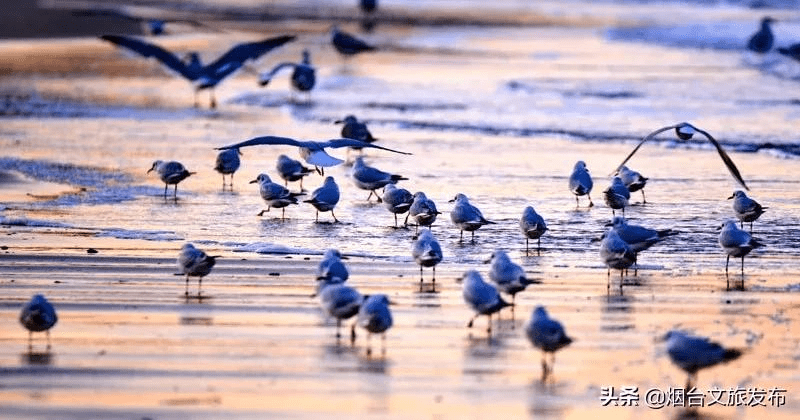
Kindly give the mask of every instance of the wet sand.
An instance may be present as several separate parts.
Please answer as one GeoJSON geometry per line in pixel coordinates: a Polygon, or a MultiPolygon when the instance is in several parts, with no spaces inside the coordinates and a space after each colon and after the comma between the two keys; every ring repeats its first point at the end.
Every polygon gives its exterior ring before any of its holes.
{"type": "MultiPolygon", "coordinates": [[[[608,275],[590,241],[612,214],[602,201],[605,177],[656,119],[651,114],[609,115],[610,123],[631,120],[607,145],[553,134],[586,125],[596,130],[604,115],[572,119],[547,112],[563,99],[546,93],[528,119],[555,129],[538,137],[485,136],[478,130],[404,129],[430,119],[454,124],[483,114],[474,101],[502,115],[479,97],[488,93],[510,95],[492,83],[520,76],[531,47],[546,51],[564,41],[544,38],[536,47],[509,38],[503,43],[513,59],[485,54],[498,39],[478,41],[465,56],[402,52],[342,65],[337,56],[309,40],[328,79],[310,107],[291,104],[285,79],[256,95],[252,75],[242,75],[219,87],[220,111],[191,110],[191,88],[153,63],[131,59],[92,38],[3,42],[0,53],[12,69],[1,80],[7,98],[1,144],[13,158],[66,163],[116,178],[108,184],[131,184],[136,196],[116,202],[69,204],[74,185],[53,184],[9,170],[2,172],[3,218],[0,227],[0,407],[3,417],[16,419],[63,418],[177,419],[192,418],[589,418],[796,418],[800,410],[798,367],[800,267],[797,263],[798,225],[796,161],[763,154],[731,153],[747,180],[770,210],[754,228],[770,245],[747,256],[743,279],[734,259],[728,279],[712,227],[731,214],[726,198],[735,187],[713,151],[644,147],[634,162],[653,179],[645,206],[635,192],[630,216],[651,227],[677,227],[683,234],[642,254],[638,274],[630,273],[620,288],[619,273],[608,275]],[[444,212],[433,229],[445,249],[445,261],[437,267],[435,290],[427,268],[421,292],[418,268],[410,258],[411,230],[388,228],[392,217],[346,179],[347,168],[332,168],[343,190],[339,225],[315,224],[307,206],[287,209],[288,221],[253,216],[264,206],[247,182],[287,150],[247,150],[234,192],[220,192],[220,176],[210,169],[215,146],[276,130],[307,138],[332,137],[331,121],[349,106],[371,114],[389,144],[414,151],[413,161],[371,153],[370,158],[412,178],[414,188],[430,192],[444,212]],[[685,383],[685,374],[671,364],[656,338],[679,326],[746,352],[739,360],[701,372],[697,385],[709,404],[709,389],[786,390],[783,406],[706,406],[696,410],[647,408],[645,394],[650,388],[666,392],[685,383]],[[377,337],[370,339],[374,354],[367,356],[367,336],[361,330],[355,344],[335,338],[335,323],[325,318],[311,294],[320,251],[337,246],[349,255],[350,283],[364,293],[386,293],[393,301],[394,326],[387,334],[385,354],[377,337]],[[517,295],[514,320],[505,312],[488,336],[485,317],[466,329],[470,316],[455,280],[468,268],[489,269],[480,263],[496,247],[506,247],[539,283],[517,295]],[[521,332],[534,306],[543,304],[576,341],[557,354],[554,376],[542,383],[540,357],[521,332]],[[48,295],[60,314],[48,352],[40,335],[29,352],[26,332],[17,322],[20,307],[34,292],[48,295]],[[458,231],[450,225],[446,199],[457,191],[468,191],[498,225],[478,230],[476,244],[458,242],[458,231]],[[184,240],[199,243],[209,254],[222,256],[199,292],[193,278],[188,299],[174,261],[184,240]],[[176,203],[161,198],[162,184],[144,173],[155,157],[178,153],[198,174],[180,185],[176,203]],[[553,230],[542,238],[542,253],[526,256],[516,222],[524,204],[533,201],[553,230]],[[565,180],[576,157],[586,157],[597,179],[592,210],[576,209],[565,180]],[[603,407],[601,388],[639,387],[637,407],[603,407]],[[453,78],[449,65],[473,92],[452,89],[462,97],[426,94],[426,88],[453,78]],[[396,101],[391,85],[409,79],[416,96],[396,101]],[[263,255],[253,251],[260,242],[303,251],[263,255]],[[380,102],[370,102],[375,85],[387,91],[380,102]],[[423,69],[406,73],[397,56],[423,69]],[[113,229],[151,234],[127,239],[113,229]],[[531,142],[522,154],[507,146],[531,142]],[[492,82],[484,82],[486,69],[495,67],[492,82]]],[[[620,74],[595,55],[575,61],[567,55],[567,64],[535,61],[533,72],[550,76],[556,70],[579,88],[592,77],[643,78],[675,68],[661,62],[620,74]]],[[[209,37],[189,34],[160,41],[172,47],[220,51],[240,34],[209,37]]],[[[726,84],[712,66],[735,66],[724,58],[693,71],[704,75],[702,87],[726,84]]],[[[697,58],[652,47],[646,54],[687,64],[697,58]]],[[[581,51],[594,49],[601,42],[581,31],[574,39],[581,51]]],[[[635,47],[612,45],[613,57],[636,62],[635,47]]],[[[726,118],[709,118],[709,131],[726,133],[726,118]]],[[[277,53],[270,60],[296,59],[298,47],[277,53]]],[[[743,84],[754,84],[751,72],[733,69],[743,84]]],[[[323,33],[327,24],[302,24],[308,33],[323,33]]],[[[779,120],[769,108],[751,119],[779,120]]],[[[730,131],[742,137],[744,121],[730,131]]],[[[792,124],[769,126],[778,133],[792,124]]]]}

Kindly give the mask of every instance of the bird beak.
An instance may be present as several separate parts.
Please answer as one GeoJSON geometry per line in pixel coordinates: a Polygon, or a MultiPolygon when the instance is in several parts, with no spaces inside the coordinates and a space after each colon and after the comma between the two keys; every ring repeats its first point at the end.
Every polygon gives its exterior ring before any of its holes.
{"type": "Polygon", "coordinates": [[[340,259],[345,260],[349,260],[349,257],[342,255],[340,258],[340,259]]]}
{"type": "Polygon", "coordinates": [[[390,300],[389,299],[388,303],[390,306],[394,306],[398,305],[398,303],[394,301],[390,300]]]}
{"type": "Polygon", "coordinates": [[[490,258],[483,261],[484,264],[488,264],[491,263],[492,259],[491,256],[490,258]]]}
{"type": "Polygon", "coordinates": [[[258,182],[258,180],[256,179],[253,180],[249,182],[249,184],[253,184],[258,182]]]}
{"type": "Polygon", "coordinates": [[[153,168],[151,167],[152,168],[148,169],[146,173],[150,174],[149,173],[154,170],[153,169],[153,168]]]}
{"type": "Polygon", "coordinates": [[[338,120],[334,121],[334,124],[341,124],[345,121],[341,120],[338,120]]]}
{"type": "Polygon", "coordinates": [[[451,203],[455,202],[455,199],[452,199],[448,200],[449,203],[451,203]]]}
{"type": "Polygon", "coordinates": [[[736,195],[732,195],[726,199],[730,199],[729,200],[734,198],[735,196],[736,195]]]}
{"type": "Polygon", "coordinates": [[[611,227],[613,226],[613,222],[607,222],[607,223],[603,225],[606,227],[611,227]]]}

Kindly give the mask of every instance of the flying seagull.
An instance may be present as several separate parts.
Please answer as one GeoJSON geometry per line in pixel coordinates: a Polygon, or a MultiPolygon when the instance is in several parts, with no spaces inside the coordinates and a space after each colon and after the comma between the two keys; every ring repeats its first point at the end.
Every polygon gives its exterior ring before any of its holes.
{"type": "Polygon", "coordinates": [[[706,137],[717,150],[724,163],[736,181],[740,183],[745,189],[749,191],[739,171],[734,163],[718,142],[708,133],[686,122],[683,122],[678,124],[664,127],[654,131],[646,136],[642,140],[633,150],[613,172],[614,173],[618,172],[644,143],[658,134],[662,132],[674,129],[678,138],[682,140],[688,140],[692,138],[695,133],[699,133],[706,137]]]}
{"type": "Polygon", "coordinates": [[[210,64],[203,65],[197,52],[190,52],[188,65],[176,55],[158,46],[130,37],[114,35],[102,35],[102,39],[133,51],[144,57],[154,57],[167,67],[176,72],[189,81],[195,86],[195,107],[198,107],[197,94],[200,90],[210,89],[210,108],[216,108],[216,102],[213,89],[220,82],[240,68],[249,60],[255,60],[269,51],[295,39],[295,36],[286,35],[270,38],[256,42],[237,44],[222,56],[210,64]]]}
{"type": "Polygon", "coordinates": [[[217,150],[221,150],[259,145],[287,145],[299,147],[301,156],[307,163],[315,166],[317,171],[320,175],[324,175],[324,167],[336,166],[344,162],[343,160],[333,157],[326,153],[325,148],[357,147],[362,148],[370,147],[397,153],[408,155],[412,154],[352,139],[346,139],[342,138],[323,141],[301,141],[286,137],[270,136],[262,136],[235,144],[217,148],[217,150]]]}

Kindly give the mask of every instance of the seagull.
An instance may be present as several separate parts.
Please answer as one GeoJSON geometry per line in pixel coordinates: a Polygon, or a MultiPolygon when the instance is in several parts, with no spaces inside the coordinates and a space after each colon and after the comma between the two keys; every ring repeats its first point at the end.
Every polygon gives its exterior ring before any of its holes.
{"type": "Polygon", "coordinates": [[[780,47],[777,49],[780,54],[787,56],[796,60],[800,61],[800,43],[790,45],[789,47],[780,47]]]}
{"type": "Polygon", "coordinates": [[[750,198],[741,190],[737,190],[727,199],[733,199],[733,209],[737,218],[739,219],[741,228],[743,228],[743,222],[750,222],[750,232],[752,235],[752,223],[759,218],[768,207],[764,207],[754,200],[750,198]]]}
{"type": "Polygon", "coordinates": [[[333,177],[329,176],[325,178],[322,186],[314,190],[309,200],[304,200],[304,202],[309,203],[316,208],[317,211],[315,221],[318,222],[319,211],[323,212],[330,211],[335,222],[338,222],[333,211],[334,208],[338,202],[340,197],[339,189],[333,177]]]}
{"type": "Polygon", "coordinates": [[[303,193],[292,193],[285,187],[273,182],[267,174],[260,173],[255,180],[250,181],[251,184],[258,183],[261,197],[268,205],[267,209],[260,212],[257,216],[263,216],[264,212],[269,212],[272,207],[277,208],[281,208],[282,212],[281,220],[284,220],[286,207],[292,204],[298,204],[297,196],[305,194],[303,193]]]}
{"type": "Polygon", "coordinates": [[[774,40],[774,36],[770,27],[770,24],[776,20],[770,17],[764,17],[761,21],[760,29],[750,37],[747,46],[748,50],[761,54],[765,54],[772,48],[774,40]]]}
{"type": "Polygon", "coordinates": [[[165,184],[164,196],[166,199],[168,185],[173,184],[174,186],[174,198],[177,199],[177,184],[191,175],[197,174],[189,171],[180,162],[174,161],[166,161],[156,160],[147,172],[148,173],[155,170],[161,179],[165,184]]]}
{"type": "Polygon", "coordinates": [[[401,214],[407,212],[410,208],[414,200],[413,195],[406,189],[396,187],[394,184],[389,184],[384,187],[383,200],[383,204],[390,212],[394,214],[395,220],[395,227],[397,227],[397,214],[401,214]]]}
{"type": "Polygon", "coordinates": [[[423,279],[423,267],[432,267],[432,282],[435,286],[435,266],[443,260],[443,254],[440,245],[433,235],[430,229],[423,229],[419,234],[412,247],[412,255],[416,263],[420,265],[420,287],[422,287],[423,279]]]}
{"type": "Polygon", "coordinates": [[[503,300],[495,287],[485,282],[476,270],[470,270],[462,274],[464,275],[456,281],[463,284],[462,294],[465,302],[475,313],[466,326],[471,328],[475,319],[482,314],[488,316],[488,323],[487,332],[491,335],[491,315],[508,306],[513,305],[503,300]]]}
{"type": "Polygon", "coordinates": [[[535,210],[532,206],[527,206],[524,210],[520,222],[520,228],[525,236],[526,240],[526,255],[528,254],[529,248],[529,239],[537,239],[537,253],[540,249],[540,238],[548,229],[544,220],[535,210]]]}
{"type": "Polygon", "coordinates": [[[130,37],[115,35],[102,35],[101,39],[128,49],[146,58],[153,57],[160,61],[165,66],[181,75],[195,86],[195,107],[198,107],[197,94],[200,90],[209,89],[211,98],[210,107],[215,108],[216,102],[213,90],[216,85],[243,66],[249,60],[256,60],[262,55],[295,39],[295,36],[285,35],[266,39],[257,42],[243,43],[236,45],[215,61],[205,66],[201,63],[198,53],[194,52],[189,54],[190,62],[186,63],[173,53],[166,50],[159,46],[130,37]]]}
{"type": "MultiPolygon", "coordinates": [[[[335,121],[334,124],[343,124],[341,131],[341,136],[344,138],[348,138],[358,140],[367,143],[372,143],[377,140],[368,129],[365,123],[361,122],[353,115],[347,115],[344,119],[335,121]]],[[[361,151],[364,150],[359,147],[353,147],[349,149],[361,151]]]]}
{"type": "Polygon", "coordinates": [[[621,209],[624,217],[625,209],[629,204],[630,192],[628,189],[619,177],[615,176],[612,180],[611,185],[603,192],[606,204],[612,209],[612,215],[615,215],[615,209],[621,209]]]}
{"type": "Polygon", "coordinates": [[[604,233],[601,240],[599,253],[601,258],[608,269],[608,281],[607,288],[610,288],[610,269],[620,269],[621,276],[620,279],[620,291],[622,287],[623,271],[631,266],[636,261],[636,254],[628,243],[621,239],[614,229],[610,229],[604,233]]]}
{"type": "Polygon", "coordinates": [[[450,202],[456,203],[450,213],[451,220],[461,231],[460,241],[463,241],[463,231],[468,231],[472,232],[472,240],[474,243],[474,231],[485,225],[495,223],[484,218],[480,210],[471,204],[466,196],[459,192],[450,202]]]}
{"type": "Polygon", "coordinates": [[[29,331],[29,351],[32,351],[32,340],[33,332],[46,332],[47,342],[47,350],[51,349],[50,340],[50,335],[49,331],[56,323],[58,319],[53,305],[41,294],[35,294],[30,301],[23,306],[19,319],[21,324],[29,331]]]}
{"type": "Polygon", "coordinates": [[[304,191],[302,183],[305,176],[309,175],[312,171],[308,168],[302,165],[302,163],[296,160],[292,159],[282,153],[278,158],[276,165],[276,170],[278,171],[279,175],[285,182],[285,186],[288,187],[288,182],[300,181],[300,192],[304,191]]]}
{"type": "Polygon", "coordinates": [[[331,30],[331,40],[334,47],[340,54],[346,57],[356,55],[362,53],[376,50],[376,47],[372,46],[348,33],[341,31],[334,25],[331,30]]]}
{"type": "Polygon", "coordinates": [[[721,226],[718,241],[720,245],[727,254],[725,271],[727,277],[728,271],[729,260],[731,256],[741,258],[741,271],[743,277],[744,275],[744,257],[756,248],[764,246],[763,244],[752,238],[750,234],[738,228],[733,220],[727,220],[721,226]]]}
{"type": "MultiPolygon", "coordinates": [[[[336,319],[337,326],[336,335],[337,339],[341,338],[340,329],[342,320],[348,319],[358,314],[363,298],[361,294],[355,289],[342,283],[329,283],[321,280],[318,293],[320,305],[323,310],[327,315],[336,319]]],[[[354,323],[351,329],[351,342],[355,342],[356,336],[354,323]]]]}
{"type": "Polygon", "coordinates": [[[284,145],[295,146],[299,148],[301,157],[309,164],[314,165],[320,175],[324,175],[324,171],[319,168],[339,165],[345,161],[331,156],[325,152],[324,148],[359,147],[370,147],[406,155],[411,155],[411,153],[396,150],[359,141],[358,140],[341,138],[324,141],[299,141],[291,138],[272,136],[258,137],[235,144],[216,148],[220,150],[260,145],[284,145]]]}
{"type": "Polygon", "coordinates": [[[646,184],[648,178],[642,176],[639,172],[632,170],[625,166],[622,166],[616,175],[621,179],[623,183],[628,189],[630,193],[641,191],[643,199],[643,204],[646,203],[646,200],[643,188],[646,184]]]}
{"type": "Polygon", "coordinates": [[[275,66],[268,72],[262,73],[259,77],[259,82],[260,86],[266,86],[276,74],[285,68],[292,68],[291,84],[294,89],[300,92],[308,93],[314,88],[316,81],[316,72],[311,63],[310,53],[307,49],[302,51],[302,59],[301,63],[283,62],[275,66]]]}
{"type": "Polygon", "coordinates": [[[576,207],[579,207],[579,196],[586,195],[589,200],[589,208],[594,205],[591,199],[590,195],[593,185],[593,181],[584,161],[578,161],[574,166],[573,171],[569,178],[569,189],[576,197],[576,207]]]}
{"type": "Polygon", "coordinates": [[[412,217],[415,221],[415,232],[418,231],[419,226],[431,226],[441,212],[438,211],[434,202],[426,197],[425,192],[416,192],[413,196],[413,201],[406,218],[405,224],[409,223],[407,218],[412,217]]]}
{"type": "Polygon", "coordinates": [[[323,281],[328,284],[343,283],[349,278],[349,271],[341,259],[347,259],[336,249],[328,249],[324,254],[322,259],[318,265],[316,279],[319,281],[323,281]]]}
{"type": "Polygon", "coordinates": [[[671,229],[657,230],[637,225],[628,224],[625,217],[617,216],[612,219],[612,222],[606,225],[614,230],[621,239],[627,243],[635,254],[634,260],[634,264],[637,264],[638,253],[647,249],[669,236],[677,235],[679,233],[671,229]]]}
{"type": "Polygon", "coordinates": [[[366,13],[370,13],[374,12],[377,8],[377,0],[359,0],[359,7],[362,12],[366,13]]]}
{"type": "Polygon", "coordinates": [[[367,201],[371,198],[374,193],[379,203],[383,201],[375,190],[390,184],[394,184],[399,181],[409,179],[400,175],[387,173],[364,163],[362,155],[355,159],[353,166],[352,177],[355,185],[361,189],[370,191],[367,201]]]}
{"type": "Polygon", "coordinates": [[[189,278],[191,276],[198,277],[198,297],[200,294],[200,288],[202,284],[202,278],[210,273],[217,260],[220,256],[209,256],[203,251],[197,248],[192,243],[185,243],[182,247],[177,260],[178,269],[186,276],[186,288],[185,295],[188,296],[189,278]]]}
{"type": "Polygon", "coordinates": [[[524,291],[527,286],[536,282],[528,280],[522,267],[511,261],[511,260],[505,251],[501,249],[497,249],[492,254],[489,260],[484,263],[491,263],[489,274],[490,280],[497,285],[500,290],[512,296],[512,320],[514,315],[515,295],[519,292],[524,291]]]}
{"type": "Polygon", "coordinates": [[[663,336],[662,340],[666,342],[667,351],[672,362],[688,374],[686,389],[693,389],[697,376],[697,372],[701,369],[737,359],[743,354],[741,350],[723,347],[719,344],[711,341],[705,337],[693,336],[678,330],[672,330],[663,336]]]}
{"type": "Polygon", "coordinates": [[[739,171],[732,160],[717,141],[708,133],[686,122],[683,122],[678,124],[660,128],[644,137],[642,140],[633,150],[613,172],[614,173],[618,172],[622,167],[646,141],[654,137],[658,134],[662,132],[674,129],[678,138],[682,140],[688,140],[692,138],[695,133],[699,133],[706,137],[711,144],[715,147],[724,163],[736,181],[743,186],[745,190],[749,190],[739,171]]]}
{"type": "Polygon", "coordinates": [[[525,328],[526,335],[533,346],[542,350],[542,380],[544,381],[548,375],[552,374],[555,361],[555,352],[564,347],[570,344],[573,340],[567,336],[561,323],[549,317],[544,307],[540,305],[535,308],[530,319],[525,328]],[[551,361],[548,367],[547,356],[549,352],[551,356],[551,361]]]}
{"type": "Polygon", "coordinates": [[[377,294],[365,296],[358,313],[356,323],[367,331],[367,356],[371,354],[370,338],[372,334],[381,334],[382,344],[382,353],[385,354],[386,350],[385,342],[386,336],[386,332],[393,324],[392,315],[389,306],[391,303],[385,294],[377,294]]]}
{"type": "Polygon", "coordinates": [[[237,149],[229,149],[222,151],[217,155],[216,162],[214,169],[222,175],[223,179],[223,190],[226,185],[225,182],[225,175],[230,175],[230,187],[233,188],[233,174],[237,171],[240,166],[240,158],[241,152],[237,149]]]}

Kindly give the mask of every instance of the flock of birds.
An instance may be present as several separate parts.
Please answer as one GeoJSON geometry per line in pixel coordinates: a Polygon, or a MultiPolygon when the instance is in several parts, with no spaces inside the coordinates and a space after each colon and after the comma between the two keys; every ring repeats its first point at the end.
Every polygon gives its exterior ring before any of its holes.
{"type": "MultiPolygon", "coordinates": [[[[400,154],[410,154],[378,145],[366,126],[353,115],[336,122],[342,125],[341,138],[324,141],[301,141],[286,137],[264,136],[221,147],[214,169],[223,175],[223,187],[233,184],[233,175],[240,166],[240,148],[261,145],[284,145],[298,147],[301,156],[313,169],[285,155],[279,155],[276,169],[284,184],[275,183],[265,172],[253,180],[267,206],[259,215],[273,208],[281,209],[283,219],[286,207],[300,203],[298,197],[306,196],[302,179],[315,172],[324,177],[324,169],[345,162],[328,154],[326,149],[345,148],[357,150],[372,148],[400,154]],[[289,191],[288,182],[300,182],[300,192],[289,191]]],[[[632,266],[636,269],[638,253],[679,232],[660,230],[629,224],[623,216],[632,192],[640,191],[645,204],[644,188],[648,179],[624,165],[647,140],[672,129],[680,140],[689,140],[696,134],[702,135],[714,146],[732,176],[745,190],[749,190],[731,158],[710,134],[688,123],[681,123],[661,128],[647,135],[614,171],[611,185],[603,191],[604,201],[612,210],[613,219],[600,239],[599,256],[607,268],[610,288],[611,269],[620,269],[620,290],[624,272],[632,266]]],[[[369,192],[368,202],[373,195],[396,217],[407,212],[403,226],[415,225],[415,235],[411,255],[420,268],[420,291],[424,281],[422,268],[432,268],[431,280],[435,288],[435,268],[444,258],[441,247],[430,228],[440,214],[435,203],[422,192],[411,193],[395,184],[407,178],[368,166],[360,155],[354,159],[352,178],[357,187],[369,192]]],[[[323,311],[336,320],[338,339],[343,321],[356,317],[350,332],[351,342],[356,340],[356,325],[367,331],[368,343],[372,334],[381,334],[385,354],[385,334],[393,325],[390,299],[384,294],[364,295],[348,284],[349,271],[344,262],[345,257],[336,249],[328,249],[317,266],[315,294],[323,311]]],[[[163,48],[133,38],[109,35],[101,38],[147,57],[154,57],[195,84],[197,90],[212,88],[245,63],[294,39],[288,35],[235,46],[213,63],[203,66],[195,53],[188,64],[163,48]]],[[[492,316],[510,306],[513,315],[516,294],[538,281],[527,278],[523,268],[512,261],[505,251],[498,249],[490,257],[489,284],[477,270],[468,270],[459,279],[464,300],[474,313],[467,325],[471,328],[476,318],[483,315],[488,317],[487,333],[491,334],[492,316]],[[500,292],[511,295],[511,302],[504,300],[500,292]]],[[[689,387],[699,369],[736,359],[742,352],[674,329],[662,337],[672,361],[689,375],[689,387]]],[[[741,227],[732,220],[725,221],[720,228],[719,244],[726,254],[726,276],[730,257],[740,258],[744,278],[744,258],[751,250],[764,245],[752,237],[752,224],[767,209],[738,189],[732,196],[734,213],[741,227]],[[750,223],[750,232],[743,231],[744,223],[750,223]]],[[[541,350],[543,380],[552,374],[555,352],[573,342],[561,323],[550,317],[544,307],[537,305],[525,327],[525,334],[533,346],[541,350]]],[[[198,297],[203,278],[211,273],[217,259],[189,243],[182,246],[176,265],[186,278],[186,297],[189,293],[190,277],[198,277],[198,297]]],[[[30,331],[30,347],[33,332],[45,331],[50,349],[49,330],[57,321],[55,309],[43,296],[37,295],[23,307],[19,321],[30,331]]],[[[492,222],[460,192],[451,200],[450,220],[462,232],[471,232],[473,242],[475,231],[492,222]]],[[[264,86],[282,69],[292,68],[292,84],[297,91],[308,92],[314,87],[315,75],[308,51],[304,51],[301,63],[281,63],[259,78],[264,86]]],[[[317,210],[315,221],[319,223],[319,212],[330,212],[334,222],[339,222],[333,212],[341,195],[334,177],[326,176],[321,186],[313,191],[305,201],[317,210]]],[[[165,184],[164,195],[166,199],[169,185],[174,185],[173,197],[177,199],[177,184],[193,174],[179,162],[156,160],[148,172],[155,171],[165,184]]],[[[545,220],[531,205],[524,210],[518,224],[526,242],[526,253],[530,251],[529,240],[535,239],[540,252],[540,239],[548,230],[545,220]]],[[[589,208],[594,205],[590,195],[594,182],[584,161],[577,161],[569,178],[568,186],[580,207],[580,197],[587,196],[589,208]]],[[[332,32],[332,43],[341,54],[350,55],[375,48],[335,28],[332,32]]],[[[748,49],[764,52],[772,48],[773,38],[769,25],[773,20],[765,17],[761,29],[748,43],[748,49]]],[[[799,59],[800,46],[793,46],[780,52],[799,59]]],[[[211,107],[216,104],[212,92],[211,107]]]]}

